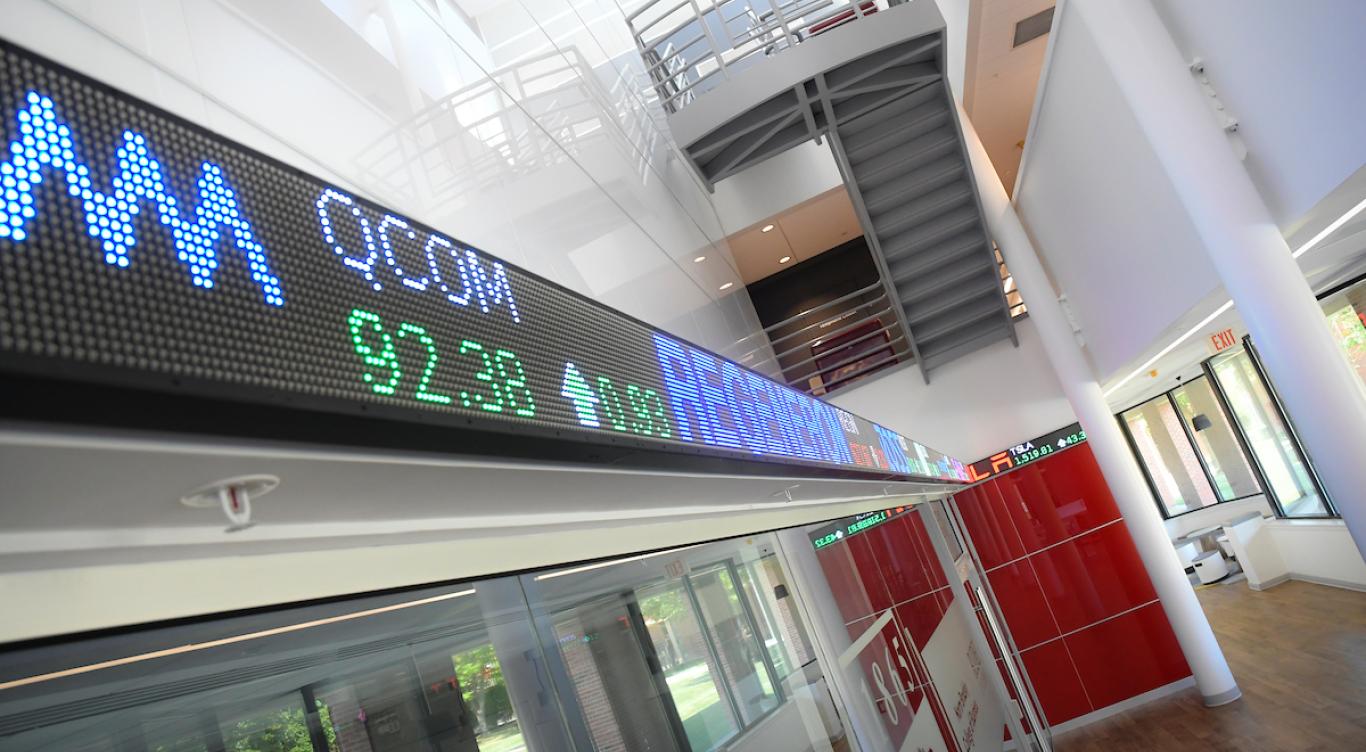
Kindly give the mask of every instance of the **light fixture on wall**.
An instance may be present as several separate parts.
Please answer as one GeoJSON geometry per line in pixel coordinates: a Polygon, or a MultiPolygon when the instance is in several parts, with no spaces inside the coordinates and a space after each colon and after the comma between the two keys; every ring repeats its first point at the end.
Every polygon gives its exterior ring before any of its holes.
{"type": "Polygon", "coordinates": [[[189,508],[221,508],[229,524],[225,531],[231,533],[247,529],[255,525],[252,515],[252,499],[264,496],[278,487],[280,479],[272,475],[250,475],[229,478],[206,484],[182,496],[180,502],[189,508]]]}
{"type": "Polygon", "coordinates": [[[761,233],[767,233],[773,230],[776,227],[772,224],[768,224],[761,228],[761,233]]]}
{"type": "Polygon", "coordinates": [[[1192,427],[1197,432],[1206,430],[1212,427],[1212,421],[1206,414],[1198,414],[1192,418],[1192,427]]]}
{"type": "Polygon", "coordinates": [[[706,260],[706,255],[699,255],[693,259],[694,263],[700,263],[706,260]]]}
{"type": "Polygon", "coordinates": [[[734,282],[726,282],[720,286],[719,290],[724,291],[729,289],[733,286],[734,282]]]}
{"type": "Polygon", "coordinates": [[[779,259],[779,263],[782,264],[788,263],[791,259],[791,256],[784,256],[779,259]]]}

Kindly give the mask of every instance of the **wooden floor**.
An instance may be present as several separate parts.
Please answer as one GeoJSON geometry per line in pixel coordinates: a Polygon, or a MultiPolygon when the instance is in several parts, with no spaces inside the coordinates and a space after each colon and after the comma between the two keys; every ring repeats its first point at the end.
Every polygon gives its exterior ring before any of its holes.
{"type": "Polygon", "coordinates": [[[1057,752],[1193,751],[1265,752],[1361,752],[1366,751],[1366,593],[1291,581],[1262,592],[1251,591],[1244,582],[1201,589],[1198,593],[1244,695],[1235,703],[1207,710],[1194,688],[1055,737],[1057,752]]]}

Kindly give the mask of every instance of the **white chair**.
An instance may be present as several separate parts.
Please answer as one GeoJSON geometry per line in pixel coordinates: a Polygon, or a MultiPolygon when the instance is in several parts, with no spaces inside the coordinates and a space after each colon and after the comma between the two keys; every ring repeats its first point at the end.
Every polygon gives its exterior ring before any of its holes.
{"type": "Polygon", "coordinates": [[[1229,572],[1227,563],[1219,551],[1209,551],[1201,554],[1194,559],[1193,564],[1197,576],[1202,584],[1214,583],[1228,576],[1229,572]]]}
{"type": "Polygon", "coordinates": [[[1188,573],[1193,571],[1193,561],[1201,552],[1198,544],[1194,541],[1183,541],[1179,540],[1173,542],[1173,544],[1183,567],[1188,573]]]}

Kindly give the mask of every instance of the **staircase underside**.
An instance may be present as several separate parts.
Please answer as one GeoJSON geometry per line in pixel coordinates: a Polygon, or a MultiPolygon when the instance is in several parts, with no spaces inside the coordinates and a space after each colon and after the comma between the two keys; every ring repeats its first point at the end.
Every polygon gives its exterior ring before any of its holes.
{"type": "Polygon", "coordinates": [[[927,31],[923,3],[909,3],[814,38],[759,63],[754,68],[704,94],[669,121],[689,161],[709,185],[810,140],[828,138],[890,296],[897,301],[904,333],[927,381],[934,368],[1001,339],[1015,339],[1013,324],[965,151],[956,108],[943,75],[942,20],[927,31]],[[919,25],[915,33],[898,33],[897,25],[919,25]],[[735,102],[758,102],[746,108],[735,102]]]}

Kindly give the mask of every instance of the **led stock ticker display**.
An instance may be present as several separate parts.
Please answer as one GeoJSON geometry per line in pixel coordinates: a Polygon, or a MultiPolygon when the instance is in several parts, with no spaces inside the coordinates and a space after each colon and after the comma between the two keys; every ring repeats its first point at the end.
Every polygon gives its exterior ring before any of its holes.
{"type": "Polygon", "coordinates": [[[1086,440],[1086,435],[1078,423],[1068,426],[1032,440],[1007,448],[969,466],[968,476],[971,481],[980,481],[1046,457],[1052,454],[1080,443],[1086,440]]]}
{"type": "Polygon", "coordinates": [[[0,370],[231,399],[564,439],[868,471],[882,475],[967,480],[963,464],[870,422],[792,390],[499,260],[473,247],[7,44],[0,47],[0,221],[0,370]]]}

